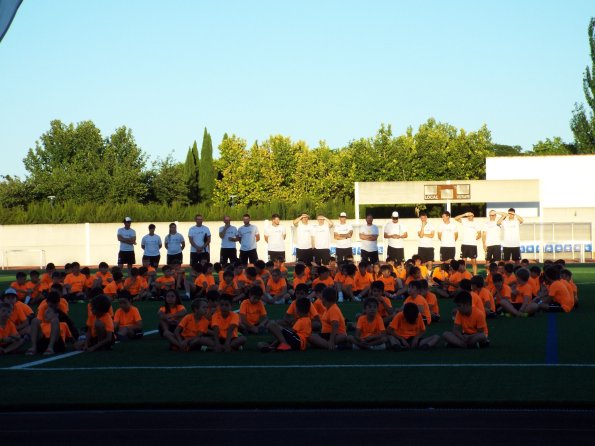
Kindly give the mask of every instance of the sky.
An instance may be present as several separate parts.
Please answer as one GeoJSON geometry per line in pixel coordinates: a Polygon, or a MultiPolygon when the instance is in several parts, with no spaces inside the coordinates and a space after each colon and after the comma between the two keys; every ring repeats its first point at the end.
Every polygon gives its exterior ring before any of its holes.
{"type": "Polygon", "coordinates": [[[570,119],[575,102],[584,102],[581,77],[590,61],[587,33],[589,18],[595,14],[592,0],[488,1],[354,1],[348,0],[288,1],[24,0],[0,48],[0,175],[27,176],[22,160],[55,118],[69,124],[91,119],[106,137],[123,124],[132,130],[138,144],[153,160],[172,156],[183,162],[188,148],[196,139],[200,147],[205,126],[212,135],[215,150],[225,132],[245,138],[249,144],[279,134],[306,141],[313,149],[324,139],[331,148],[343,147],[353,140],[374,135],[382,123],[392,125],[394,134],[401,134],[411,125],[414,129],[431,117],[471,132],[486,124],[495,143],[519,145],[528,151],[537,141],[558,136],[571,143],[570,119]]]}

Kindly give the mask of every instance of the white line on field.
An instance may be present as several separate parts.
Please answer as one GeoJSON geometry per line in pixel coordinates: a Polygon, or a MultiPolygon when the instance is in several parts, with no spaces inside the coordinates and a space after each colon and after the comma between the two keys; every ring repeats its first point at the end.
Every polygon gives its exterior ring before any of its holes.
{"type": "MultiPolygon", "coordinates": [[[[3,369],[1,370],[25,370],[29,368],[66,358],[75,356],[84,352],[77,350],[66,353],[54,356],[50,356],[43,359],[38,360],[22,364],[3,369]]],[[[143,333],[144,336],[152,335],[158,332],[158,330],[151,330],[143,333]]]]}
{"type": "MultiPolygon", "coordinates": [[[[22,368],[23,370],[40,371],[93,371],[128,370],[235,370],[260,369],[345,369],[368,368],[390,368],[397,369],[401,368],[405,369],[416,368],[595,368],[595,364],[591,363],[587,364],[572,363],[562,364],[532,363],[527,364],[517,363],[455,363],[451,364],[437,363],[421,363],[417,364],[313,364],[309,365],[305,364],[281,365],[266,364],[260,365],[214,365],[168,366],[110,366],[88,367],[74,367],[22,368]]],[[[16,366],[7,368],[0,368],[0,370],[15,370],[16,366]]]]}

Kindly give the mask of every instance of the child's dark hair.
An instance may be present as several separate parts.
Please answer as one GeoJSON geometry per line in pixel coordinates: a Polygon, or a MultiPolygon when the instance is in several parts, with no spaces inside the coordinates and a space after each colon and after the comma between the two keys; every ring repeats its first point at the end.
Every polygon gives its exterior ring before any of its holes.
{"type": "Polygon", "coordinates": [[[214,271],[217,273],[219,273],[223,268],[221,263],[219,262],[215,262],[213,266],[214,271]]]}
{"type": "Polygon", "coordinates": [[[207,303],[207,300],[200,298],[196,298],[198,299],[194,299],[191,303],[191,308],[193,311],[199,308],[202,302],[207,303]]]}
{"type": "Polygon", "coordinates": [[[403,310],[403,315],[406,321],[411,324],[414,324],[417,320],[419,314],[419,310],[418,306],[414,303],[413,302],[409,302],[404,305],[403,310]]]}
{"type": "Polygon", "coordinates": [[[265,263],[265,268],[270,268],[274,267],[275,263],[274,261],[270,260],[265,263]]]}
{"type": "Polygon", "coordinates": [[[231,304],[233,300],[233,296],[232,296],[228,294],[224,294],[220,296],[219,301],[220,302],[227,302],[231,304]]]}
{"type": "Polygon", "coordinates": [[[483,276],[477,275],[475,275],[470,279],[471,285],[479,289],[483,288],[484,286],[484,280],[483,276]]]}
{"type": "Polygon", "coordinates": [[[327,302],[332,303],[336,303],[337,301],[337,292],[334,288],[328,287],[323,290],[322,295],[322,299],[327,302]]]}
{"type": "Polygon", "coordinates": [[[27,276],[25,272],[21,271],[19,271],[16,273],[16,277],[17,279],[24,278],[26,279],[27,276]]]}
{"type": "Polygon", "coordinates": [[[547,267],[549,268],[545,268],[544,272],[545,278],[551,281],[555,281],[560,279],[560,273],[558,269],[559,268],[551,267],[547,267]]]}
{"type": "Polygon", "coordinates": [[[50,291],[54,291],[61,295],[63,294],[63,286],[59,283],[55,283],[50,286],[50,291]]]}
{"type": "Polygon", "coordinates": [[[214,290],[212,289],[208,291],[207,292],[205,296],[207,300],[207,301],[214,302],[218,301],[220,298],[220,294],[218,290],[214,290]]]}
{"type": "Polygon", "coordinates": [[[49,292],[47,297],[46,300],[48,304],[57,304],[60,302],[61,294],[58,292],[53,290],[49,292]]]}
{"type": "Polygon", "coordinates": [[[462,279],[459,283],[459,287],[462,291],[463,290],[470,292],[471,290],[471,281],[468,279],[462,279]]]}
{"type": "Polygon", "coordinates": [[[296,300],[296,309],[299,313],[304,314],[309,314],[310,310],[311,303],[309,299],[305,298],[300,298],[296,300]]]}
{"type": "Polygon", "coordinates": [[[55,264],[50,262],[50,263],[47,264],[45,270],[47,271],[51,270],[55,270],[55,264]]]}
{"type": "Polygon", "coordinates": [[[146,266],[142,266],[138,268],[138,271],[140,276],[144,276],[148,271],[148,268],[146,266]]]}
{"type": "Polygon", "coordinates": [[[496,273],[492,275],[492,280],[495,284],[495,282],[503,282],[503,277],[500,273],[496,273]]]}
{"type": "Polygon", "coordinates": [[[81,269],[81,273],[84,275],[90,275],[90,268],[88,267],[84,267],[81,269]]]}
{"type": "Polygon", "coordinates": [[[351,263],[347,263],[349,264],[345,265],[345,268],[347,275],[352,276],[357,272],[357,268],[355,264],[351,263]]]}
{"type": "Polygon", "coordinates": [[[366,261],[361,261],[358,266],[360,268],[367,268],[369,265],[370,264],[366,261]]]}
{"type": "Polygon", "coordinates": [[[461,265],[462,267],[466,267],[466,263],[464,259],[460,259],[459,261],[458,259],[458,266],[460,269],[461,265]]]}
{"type": "Polygon", "coordinates": [[[427,280],[426,279],[422,279],[417,281],[419,284],[419,289],[422,290],[427,290],[429,289],[429,285],[427,280]]]}
{"type": "Polygon", "coordinates": [[[111,307],[111,302],[110,298],[103,294],[102,294],[92,298],[91,305],[97,317],[98,316],[102,316],[107,313],[108,313],[111,307]]]}
{"type": "Polygon", "coordinates": [[[384,291],[384,282],[377,280],[378,281],[373,281],[370,287],[371,290],[375,290],[384,291]]]}
{"type": "Polygon", "coordinates": [[[129,301],[132,301],[132,297],[129,291],[127,290],[118,290],[117,293],[117,298],[120,299],[125,299],[129,301]]]}
{"type": "Polygon", "coordinates": [[[498,263],[494,262],[491,262],[488,267],[488,270],[497,270],[498,266],[498,263]]]}
{"type": "Polygon", "coordinates": [[[459,264],[457,260],[451,260],[449,264],[450,268],[456,271],[457,269],[458,271],[459,264]]]}
{"type": "Polygon", "coordinates": [[[121,271],[115,271],[113,274],[113,280],[117,282],[123,278],[123,275],[121,271]]]}
{"type": "Polygon", "coordinates": [[[32,270],[32,272],[31,270],[29,274],[30,276],[31,277],[39,277],[40,274],[39,273],[37,270],[32,270]]]}
{"type": "Polygon", "coordinates": [[[198,274],[204,273],[203,272],[203,266],[199,263],[195,263],[197,264],[192,265],[192,270],[198,274]]]}
{"type": "Polygon", "coordinates": [[[256,297],[260,299],[263,295],[264,293],[261,287],[256,285],[249,288],[248,293],[249,297],[256,297]]]}
{"type": "Polygon", "coordinates": [[[233,278],[234,277],[234,273],[233,269],[226,269],[223,274],[223,278],[229,277],[233,278]]]}
{"type": "Polygon", "coordinates": [[[80,263],[76,261],[74,262],[73,262],[70,264],[71,268],[80,267],[80,263]]]}
{"type": "Polygon", "coordinates": [[[510,274],[514,272],[514,267],[515,265],[511,263],[508,263],[504,265],[504,269],[506,273],[510,274]]]}
{"type": "Polygon", "coordinates": [[[564,270],[560,271],[560,275],[566,277],[571,278],[572,276],[572,272],[568,269],[562,269],[564,270]]]}
{"type": "Polygon", "coordinates": [[[318,273],[319,275],[323,274],[328,273],[330,272],[328,268],[325,266],[321,266],[319,267],[318,268],[318,273]]]}
{"type": "Polygon", "coordinates": [[[294,272],[296,275],[300,275],[304,273],[305,271],[305,265],[300,263],[297,263],[295,266],[294,272]]]}
{"type": "Polygon", "coordinates": [[[171,266],[167,265],[164,265],[162,268],[162,272],[164,273],[169,272],[173,271],[172,270],[171,266]]]}
{"type": "MultiPolygon", "coordinates": [[[[176,306],[181,305],[181,301],[180,297],[176,291],[174,290],[168,290],[166,293],[166,298],[168,294],[173,293],[175,296],[175,301],[172,306],[176,306]]],[[[165,313],[171,313],[172,308],[171,307],[169,303],[168,304],[167,300],[164,301],[165,313]]]]}
{"type": "Polygon", "coordinates": [[[322,292],[327,288],[326,284],[322,283],[317,283],[314,287],[314,289],[312,289],[316,292],[322,292]]]}
{"type": "Polygon", "coordinates": [[[530,274],[529,270],[525,268],[520,268],[520,269],[516,271],[516,277],[523,282],[527,282],[529,280],[530,274]]]}
{"type": "Polygon", "coordinates": [[[541,274],[541,268],[538,266],[532,266],[529,271],[538,275],[541,274]]]}
{"type": "Polygon", "coordinates": [[[262,270],[266,268],[266,263],[264,261],[259,259],[254,264],[254,265],[257,269],[262,270]]]}
{"type": "Polygon", "coordinates": [[[414,280],[410,282],[408,286],[416,289],[419,290],[421,289],[421,286],[420,281],[416,280],[414,280]]]}
{"type": "Polygon", "coordinates": [[[139,276],[139,269],[137,267],[133,267],[130,271],[130,273],[131,277],[135,277],[139,276]]]}
{"type": "Polygon", "coordinates": [[[247,267],[245,271],[246,276],[254,277],[257,276],[257,271],[255,267],[247,267]]]}
{"type": "Polygon", "coordinates": [[[109,268],[109,266],[105,261],[104,263],[103,261],[99,263],[98,268],[109,268]]]}
{"type": "Polygon", "coordinates": [[[472,299],[471,294],[467,291],[460,291],[455,295],[454,299],[454,303],[457,305],[471,305],[472,299]]]}
{"type": "Polygon", "coordinates": [[[374,306],[378,307],[378,302],[376,299],[372,298],[366,298],[364,301],[363,305],[364,309],[370,306],[374,306]]]}
{"type": "Polygon", "coordinates": [[[308,287],[306,284],[302,283],[301,283],[295,286],[295,293],[301,292],[306,293],[308,292],[308,287]]]}

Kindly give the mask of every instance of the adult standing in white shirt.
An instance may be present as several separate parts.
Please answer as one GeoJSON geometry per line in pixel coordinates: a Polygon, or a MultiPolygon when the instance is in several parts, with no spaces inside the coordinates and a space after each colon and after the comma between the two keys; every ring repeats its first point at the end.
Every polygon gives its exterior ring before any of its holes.
{"type": "Polygon", "coordinates": [[[353,259],[353,254],[351,241],[353,234],[353,228],[351,224],[347,223],[347,215],[345,212],[341,212],[339,216],[339,223],[334,226],[334,237],[336,248],[336,257],[338,264],[353,259]]]}
{"type": "Polygon", "coordinates": [[[162,241],[160,236],[155,233],[156,226],[153,223],[148,226],[149,233],[142,238],[141,243],[141,247],[144,251],[143,256],[143,264],[146,259],[152,267],[157,268],[159,264],[160,258],[160,250],[162,247],[162,241]]]}
{"type": "Polygon", "coordinates": [[[237,228],[231,224],[231,218],[228,216],[224,216],[223,221],[224,225],[219,228],[219,236],[221,239],[220,260],[220,264],[224,266],[228,263],[234,263],[238,260],[236,244],[236,239],[238,232],[237,228]]]}
{"type": "Polygon", "coordinates": [[[280,224],[280,214],[273,214],[271,217],[271,224],[265,228],[264,234],[264,238],[268,245],[267,249],[268,253],[268,260],[274,261],[279,259],[285,262],[285,249],[286,227],[280,224]]]}
{"type": "Polygon", "coordinates": [[[456,255],[456,241],[458,238],[458,230],[454,222],[451,221],[451,215],[449,211],[443,211],[442,216],[442,222],[438,227],[438,238],[441,242],[440,251],[440,260],[443,262],[449,261],[455,259],[456,255]]]}
{"type": "Polygon", "coordinates": [[[466,261],[469,259],[471,260],[473,275],[477,275],[477,240],[479,240],[481,236],[481,232],[479,224],[474,219],[474,215],[471,211],[457,216],[454,219],[463,226],[463,232],[461,250],[461,258],[466,261]],[[464,221],[463,218],[467,218],[464,221]]]}
{"type": "Polygon", "coordinates": [[[296,260],[304,263],[309,266],[313,259],[313,246],[312,225],[309,224],[309,215],[304,213],[297,217],[293,222],[293,223],[296,228],[296,260]]]}
{"type": "Polygon", "coordinates": [[[420,211],[419,216],[420,222],[416,231],[419,238],[418,253],[423,263],[427,265],[428,270],[431,270],[434,259],[434,249],[433,240],[435,233],[435,228],[433,224],[428,221],[428,217],[426,211],[420,211]]]}
{"type": "Polygon", "coordinates": [[[405,259],[403,239],[408,237],[407,229],[405,225],[399,222],[399,212],[393,211],[391,217],[391,221],[384,226],[384,238],[388,240],[387,257],[391,257],[398,263],[403,263],[405,259]]]}
{"type": "Polygon", "coordinates": [[[250,223],[250,214],[243,214],[243,226],[238,228],[236,241],[240,241],[240,252],[239,259],[242,264],[247,265],[248,263],[255,264],[258,260],[257,247],[257,243],[260,239],[258,228],[250,223]]]}
{"type": "Polygon", "coordinates": [[[317,215],[317,222],[319,223],[312,226],[312,231],[314,242],[314,257],[315,261],[323,265],[328,265],[330,261],[331,230],[335,224],[323,215],[317,215]]]}
{"type": "Polygon", "coordinates": [[[198,213],[195,217],[195,226],[191,227],[189,230],[188,236],[191,247],[190,254],[190,265],[193,266],[199,264],[202,260],[206,260],[207,263],[210,262],[210,252],[209,248],[211,241],[211,234],[209,228],[203,225],[203,216],[198,213]]]}
{"type": "Polygon", "coordinates": [[[135,262],[135,258],[134,245],[136,245],[136,234],[135,230],[131,228],[132,221],[131,217],[125,217],[124,222],[124,227],[117,229],[117,239],[120,243],[120,245],[117,262],[118,266],[121,269],[125,263],[128,268],[129,274],[132,267],[135,262]]]}
{"type": "Polygon", "coordinates": [[[167,265],[181,265],[183,262],[183,250],[185,247],[185,240],[183,235],[177,232],[177,227],[176,223],[171,222],[169,226],[169,232],[166,236],[164,241],[167,252],[167,265]]]}
{"type": "Polygon", "coordinates": [[[360,245],[361,249],[361,261],[365,261],[371,264],[376,264],[379,260],[377,239],[379,235],[379,230],[377,226],[373,224],[373,216],[369,213],[366,217],[366,224],[361,226],[359,232],[359,237],[361,241],[360,245]]]}
{"type": "Polygon", "coordinates": [[[510,261],[511,259],[517,263],[521,261],[520,242],[521,242],[520,235],[520,226],[525,220],[517,214],[514,208],[509,208],[508,213],[499,213],[500,217],[497,223],[502,229],[503,261],[510,261]]]}
{"type": "Polygon", "coordinates": [[[484,225],[482,232],[482,240],[486,263],[496,262],[500,261],[502,257],[501,234],[501,229],[496,220],[497,214],[494,210],[490,210],[488,215],[489,219],[484,225]]]}

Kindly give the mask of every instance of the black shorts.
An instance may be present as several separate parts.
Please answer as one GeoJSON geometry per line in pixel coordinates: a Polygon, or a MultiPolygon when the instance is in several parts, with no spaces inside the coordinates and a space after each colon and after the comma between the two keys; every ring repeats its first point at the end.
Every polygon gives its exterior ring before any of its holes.
{"type": "Polygon", "coordinates": [[[258,260],[257,248],[252,250],[250,250],[244,251],[240,250],[239,255],[239,259],[242,264],[246,265],[249,263],[254,265],[258,260]]]}
{"type": "Polygon", "coordinates": [[[199,252],[201,253],[195,252],[191,252],[190,255],[190,265],[193,266],[199,264],[204,259],[208,264],[210,261],[210,253],[208,252],[199,252]]]}
{"type": "Polygon", "coordinates": [[[405,248],[397,248],[389,246],[387,248],[387,256],[392,258],[395,259],[396,264],[397,263],[401,263],[405,260],[404,249],[405,248]]]}
{"type": "Polygon", "coordinates": [[[418,247],[418,254],[423,262],[433,262],[434,260],[434,248],[432,247],[418,247]]]}
{"type": "Polygon", "coordinates": [[[369,263],[372,264],[378,263],[379,259],[379,256],[378,251],[367,251],[362,249],[361,252],[361,260],[369,263]]]}
{"type": "Polygon", "coordinates": [[[467,259],[465,258],[476,259],[477,257],[477,246],[475,245],[461,245],[461,259],[467,259]]]}
{"type": "Polygon", "coordinates": [[[503,250],[503,259],[501,260],[508,261],[510,260],[517,261],[521,260],[521,254],[520,247],[504,247],[503,250]]]}
{"type": "Polygon", "coordinates": [[[441,247],[440,250],[440,261],[444,261],[451,260],[455,259],[456,253],[456,248],[454,247],[441,247]]]}
{"type": "Polygon", "coordinates": [[[338,263],[343,262],[349,259],[353,259],[353,251],[351,247],[347,248],[336,248],[336,259],[338,263]]]}
{"type": "Polygon", "coordinates": [[[181,252],[177,254],[168,254],[167,257],[167,265],[181,265],[183,262],[183,253],[181,252]]]}
{"type": "Polygon", "coordinates": [[[135,256],[135,252],[133,251],[119,251],[118,256],[117,264],[120,265],[131,265],[136,263],[135,256]]]}
{"type": "Polygon", "coordinates": [[[497,262],[501,260],[502,256],[502,249],[500,245],[491,245],[493,246],[488,246],[486,252],[485,256],[486,262],[497,262]]]}
{"type": "MultiPolygon", "coordinates": [[[[127,336],[128,339],[141,339],[144,335],[142,329],[135,329],[132,335],[127,336]]],[[[124,327],[119,327],[122,328],[124,327]]]]}
{"type": "MultiPolygon", "coordinates": [[[[49,345],[50,338],[43,337],[38,340],[36,345],[37,353],[41,353],[45,352],[49,345]]],[[[64,353],[66,350],[66,346],[64,340],[59,335],[58,338],[54,344],[53,351],[57,353],[64,353]]]]}
{"type": "Polygon", "coordinates": [[[234,263],[238,260],[236,248],[221,248],[220,251],[220,261],[221,265],[225,265],[228,263],[234,263]]]}
{"type": "Polygon", "coordinates": [[[292,350],[300,350],[301,348],[301,340],[295,331],[292,330],[287,328],[282,328],[281,331],[286,342],[288,344],[291,346],[292,350]]]}
{"type": "MultiPolygon", "coordinates": [[[[168,330],[173,334],[178,326],[178,322],[174,322],[176,323],[169,323],[168,326],[168,330]]],[[[161,324],[159,324],[158,329],[159,334],[162,338],[164,332],[163,328],[161,324]]]]}
{"type": "Polygon", "coordinates": [[[519,309],[521,308],[523,304],[521,303],[512,303],[511,301],[511,305],[517,310],[521,310],[519,309]]]}
{"type": "MultiPolygon", "coordinates": [[[[115,338],[115,334],[112,333],[112,339],[105,345],[100,349],[98,350],[111,350],[112,346],[114,345],[116,340],[115,338]]],[[[91,347],[97,344],[98,344],[99,340],[98,337],[93,337],[89,338],[88,346],[91,347]]]]}
{"type": "Polygon", "coordinates": [[[144,263],[146,259],[152,267],[157,268],[159,265],[160,260],[161,256],[160,255],[152,256],[145,256],[145,254],[142,258],[143,263],[144,263]]]}
{"type": "Polygon", "coordinates": [[[309,267],[313,259],[313,255],[314,253],[312,249],[302,249],[296,248],[296,257],[297,261],[300,261],[304,263],[309,267]]]}
{"type": "Polygon", "coordinates": [[[314,249],[314,258],[316,262],[319,262],[323,265],[327,265],[330,261],[330,249],[314,249]]]}
{"type": "Polygon", "coordinates": [[[268,256],[269,260],[274,261],[278,259],[281,259],[282,262],[285,262],[285,252],[283,251],[268,251],[268,256]]]}
{"type": "Polygon", "coordinates": [[[556,302],[551,302],[548,307],[547,311],[553,313],[559,313],[564,312],[564,310],[560,304],[556,302]]]}

